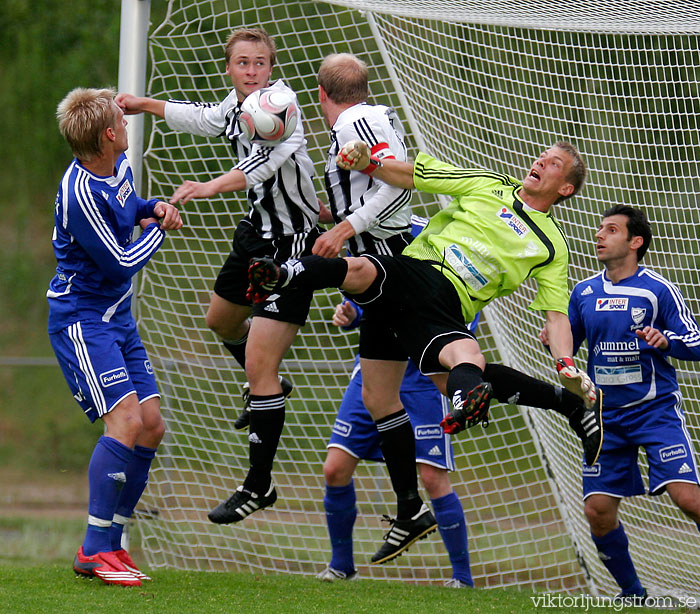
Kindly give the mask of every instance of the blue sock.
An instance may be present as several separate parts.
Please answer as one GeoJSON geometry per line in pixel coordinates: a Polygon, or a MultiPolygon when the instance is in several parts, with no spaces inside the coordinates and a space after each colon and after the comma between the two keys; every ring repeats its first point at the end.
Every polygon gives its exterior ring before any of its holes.
{"type": "Polygon", "coordinates": [[[473,587],[474,583],[471,573],[468,545],[467,527],[462,506],[454,490],[447,495],[431,500],[439,531],[446,548],[453,571],[452,577],[461,581],[473,587]]]}
{"type": "Polygon", "coordinates": [[[110,530],[110,538],[113,551],[121,549],[121,540],[124,527],[131,516],[147,484],[150,467],[157,450],[136,445],[134,449],[134,454],[126,469],[126,484],[122,489],[110,530]]]}
{"type": "Polygon", "coordinates": [[[88,525],[83,545],[83,551],[86,556],[90,556],[98,552],[108,552],[113,550],[109,532],[122,488],[126,481],[126,469],[133,455],[133,450],[114,439],[102,435],[97,442],[90,461],[88,470],[89,488],[88,525]]]}
{"type": "Polygon", "coordinates": [[[353,480],[347,486],[335,487],[326,485],[326,493],[323,501],[332,552],[330,567],[348,574],[356,570],[354,566],[352,532],[357,515],[355,490],[353,480]]]}
{"type": "Polygon", "coordinates": [[[601,537],[591,536],[598,551],[601,560],[622,590],[622,595],[641,595],[644,590],[638,577],[628,550],[628,540],[621,522],[618,528],[601,537]]]}

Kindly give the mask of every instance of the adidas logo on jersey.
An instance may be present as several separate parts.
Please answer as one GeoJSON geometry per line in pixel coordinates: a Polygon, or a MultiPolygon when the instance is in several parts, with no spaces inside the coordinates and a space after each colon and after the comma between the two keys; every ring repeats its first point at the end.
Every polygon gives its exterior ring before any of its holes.
{"type": "Polygon", "coordinates": [[[503,197],[503,190],[501,189],[496,189],[492,190],[493,195],[500,199],[504,198],[503,197]]]}
{"type": "Polygon", "coordinates": [[[593,293],[593,290],[591,286],[589,285],[581,292],[581,296],[585,296],[593,293]]]}
{"type": "Polygon", "coordinates": [[[269,304],[263,309],[266,311],[274,313],[278,313],[279,309],[277,308],[276,303],[273,302],[269,304]]]}
{"type": "Polygon", "coordinates": [[[250,433],[248,438],[249,442],[258,444],[262,443],[262,441],[255,432],[251,432],[253,433],[250,433]]]}
{"type": "Polygon", "coordinates": [[[431,450],[427,453],[431,456],[437,456],[441,455],[441,451],[439,447],[437,445],[430,449],[431,450]]]}
{"type": "Polygon", "coordinates": [[[684,462],[680,468],[678,472],[680,474],[691,473],[692,471],[688,464],[684,462]]]}

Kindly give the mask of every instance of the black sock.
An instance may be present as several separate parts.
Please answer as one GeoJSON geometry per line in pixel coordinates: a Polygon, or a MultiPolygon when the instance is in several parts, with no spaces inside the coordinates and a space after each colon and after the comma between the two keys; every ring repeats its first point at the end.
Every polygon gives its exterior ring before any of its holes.
{"type": "Polygon", "coordinates": [[[340,287],[344,282],[348,269],[348,262],[343,258],[325,258],[314,255],[300,257],[293,265],[288,266],[282,265],[282,269],[286,274],[286,279],[281,280],[281,288],[290,287],[311,290],[340,287]]]}
{"type": "Polygon", "coordinates": [[[484,371],[484,379],[492,384],[494,396],[500,403],[516,404],[545,409],[551,409],[568,418],[577,409],[582,405],[581,399],[576,395],[562,388],[532,377],[505,365],[488,363],[484,371]]]}
{"type": "Polygon", "coordinates": [[[450,370],[446,384],[446,391],[453,404],[457,394],[459,398],[463,400],[466,396],[468,392],[484,381],[482,370],[476,365],[472,363],[462,363],[457,365],[450,370]]]}
{"type": "Polygon", "coordinates": [[[222,340],[223,345],[227,349],[242,368],[245,369],[245,356],[246,344],[248,336],[248,332],[244,337],[238,340],[233,341],[227,340],[222,340]]]}
{"type": "Polygon", "coordinates": [[[416,471],[415,440],[411,423],[407,413],[402,409],[376,421],[376,425],[381,437],[380,445],[397,499],[397,519],[407,519],[414,515],[421,509],[422,501],[418,494],[418,488],[416,471]]]}
{"type": "Polygon", "coordinates": [[[265,494],[270,487],[272,468],[285,420],[285,410],[284,397],[281,393],[276,395],[263,396],[251,395],[250,399],[249,454],[250,467],[249,472],[244,482],[244,489],[260,494],[265,494]]]}

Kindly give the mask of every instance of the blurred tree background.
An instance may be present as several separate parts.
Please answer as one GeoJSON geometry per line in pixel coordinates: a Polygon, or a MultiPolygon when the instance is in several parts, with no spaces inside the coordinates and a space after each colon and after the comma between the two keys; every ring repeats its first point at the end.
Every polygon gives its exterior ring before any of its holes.
{"type": "MultiPolygon", "coordinates": [[[[57,365],[43,359],[54,357],[46,333],[48,307],[44,293],[56,267],[51,245],[54,200],[60,177],[73,156],[58,131],[55,115],[56,106],[66,93],[75,87],[117,86],[121,5],[120,0],[4,0],[0,4],[0,106],[4,118],[0,123],[0,139],[4,153],[0,167],[0,264],[0,472],[13,473],[84,471],[95,442],[102,430],[89,424],[72,398],[57,365]]],[[[166,3],[156,0],[152,4],[153,16],[166,3]]]]}

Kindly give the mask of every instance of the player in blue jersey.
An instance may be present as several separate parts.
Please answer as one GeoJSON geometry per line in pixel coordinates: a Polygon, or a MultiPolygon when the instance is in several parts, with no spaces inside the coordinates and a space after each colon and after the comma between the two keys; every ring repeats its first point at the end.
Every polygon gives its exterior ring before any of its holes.
{"type": "Polygon", "coordinates": [[[101,418],[106,430],[95,446],[88,469],[89,487],[88,524],[84,540],[74,559],[74,571],[81,576],[96,576],[109,585],[137,586],[149,578],[138,569],[121,545],[122,532],[147,483],[149,469],[165,430],[160,411],[159,395],[150,362],[139,337],[131,311],[132,277],[145,265],[162,244],[166,230],[179,229],[183,224],[176,206],[154,199],[145,201],[135,193],[132,172],[125,154],[128,144],[124,112],[114,103],[114,90],[76,88],[63,99],[56,110],[60,130],[76,156],[64,174],[55,200],[53,245],[58,267],[47,292],[49,307],[48,331],[53,349],[74,398],[92,423],[101,418]],[[135,241],[132,237],[136,225],[143,229],[135,241]]]}
{"type": "Polygon", "coordinates": [[[606,433],[599,459],[595,465],[583,467],[584,509],[599,556],[620,587],[622,596],[636,596],[642,602],[646,593],[630,558],[625,530],[618,518],[618,509],[622,498],[646,493],[637,461],[639,446],[645,449],[649,466],[649,494],[655,496],[667,491],[674,503],[696,523],[700,523],[700,478],[682,407],[682,400],[674,368],[667,359],[700,360],[700,329],[678,289],[659,274],[639,264],[647,251],[653,233],[643,211],[629,206],[617,205],[607,210],[596,234],[597,258],[605,267],[603,271],[577,284],[571,296],[569,313],[576,350],[585,339],[588,345],[588,374],[604,393],[604,412],[606,433]]]}
{"type": "MultiPolygon", "coordinates": [[[[444,585],[453,588],[473,587],[469,558],[467,529],[462,506],[450,483],[448,471],[454,471],[455,467],[450,435],[442,431],[440,423],[450,410],[449,404],[430,379],[423,376],[410,360],[401,384],[400,396],[410,418],[416,439],[416,460],[421,480],[431,500],[435,518],[452,566],[452,576],[444,585]]],[[[360,459],[382,461],[381,436],[362,400],[362,376],[358,355],[330,437],[324,468],[326,487],[324,505],[332,552],[329,565],[316,576],[323,581],[350,580],[356,577],[353,555],[352,532],[357,513],[355,489],[352,477],[360,459]]],[[[358,327],[362,316],[362,309],[350,301],[345,301],[336,307],[333,323],[347,330],[358,327]]],[[[372,562],[383,563],[383,559],[372,562]]],[[[476,328],[477,320],[471,326],[476,328]]]]}

